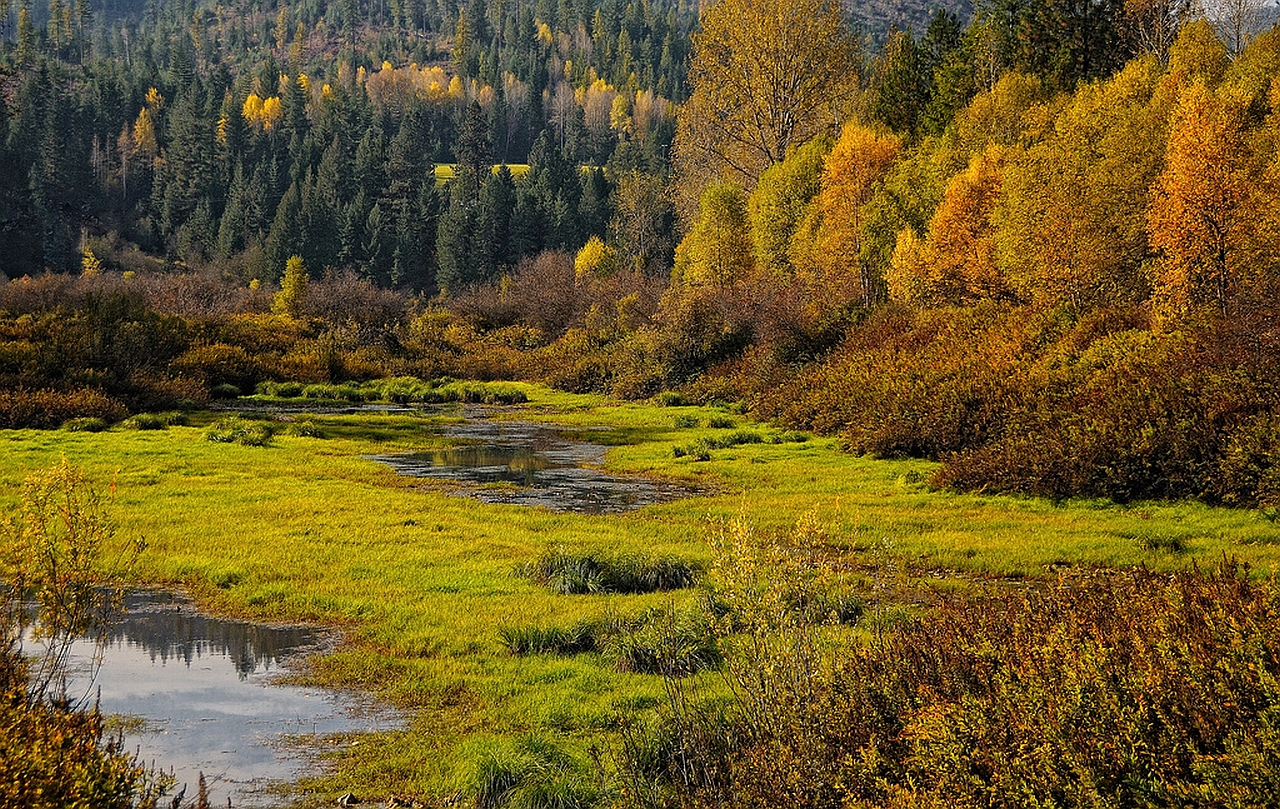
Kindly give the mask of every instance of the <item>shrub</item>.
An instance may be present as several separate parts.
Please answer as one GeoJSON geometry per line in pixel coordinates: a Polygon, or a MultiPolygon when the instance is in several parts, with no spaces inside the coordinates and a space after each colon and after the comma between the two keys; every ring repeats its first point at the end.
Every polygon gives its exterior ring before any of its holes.
{"type": "Polygon", "coordinates": [[[0,577],[7,585],[0,589],[0,766],[5,805],[46,809],[68,806],[97,806],[115,809],[153,805],[168,784],[125,751],[124,739],[107,737],[100,712],[71,697],[66,688],[67,655],[72,643],[85,637],[104,645],[110,637],[109,619],[118,611],[124,570],[108,567],[106,557],[113,531],[100,497],[81,472],[66,462],[25,479],[19,505],[0,522],[0,577]],[[38,613],[41,658],[30,658],[22,642],[33,607],[38,613]]]}
{"type": "Polygon", "coordinates": [[[848,639],[835,648],[803,615],[780,609],[788,591],[807,591],[822,560],[804,551],[818,547],[799,526],[791,541],[804,564],[777,564],[776,545],[740,528],[717,544],[714,580],[731,617],[718,631],[736,638],[726,660],[734,695],[722,710],[698,706],[677,683],[666,724],[678,737],[664,746],[680,755],[654,758],[651,745],[635,744],[626,779],[650,783],[662,805],[957,807],[962,809],[1027,805],[1027,797],[1056,806],[1268,806],[1280,781],[1280,625],[1280,586],[1274,579],[1250,580],[1246,570],[1227,565],[1214,572],[1089,572],[1032,588],[996,588],[949,597],[922,616],[906,617],[869,640],[848,639]]]}
{"type": "Polygon", "coordinates": [[[212,387],[210,394],[215,399],[232,399],[240,397],[241,393],[240,389],[236,385],[229,383],[222,383],[212,387]]]}
{"type": "Polygon", "coordinates": [[[64,392],[48,389],[34,390],[18,388],[0,391],[0,429],[40,428],[47,429],[56,428],[71,419],[81,417],[97,418],[109,423],[117,422],[128,414],[124,403],[95,388],[83,388],[64,392]]]}

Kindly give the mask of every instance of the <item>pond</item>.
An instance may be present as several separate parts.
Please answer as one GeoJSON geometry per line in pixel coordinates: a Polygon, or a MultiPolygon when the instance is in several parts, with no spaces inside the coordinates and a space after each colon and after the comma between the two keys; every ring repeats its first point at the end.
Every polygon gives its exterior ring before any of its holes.
{"type": "Polygon", "coordinates": [[[460,443],[457,447],[435,451],[373,456],[373,460],[385,463],[401,475],[458,482],[464,484],[456,492],[484,502],[539,506],[562,512],[597,514],[626,511],[697,494],[692,488],[641,477],[608,474],[601,469],[608,446],[575,439],[552,427],[525,422],[472,419],[445,428],[443,435],[460,443]]]}
{"type": "Polygon", "coordinates": [[[78,642],[73,649],[76,676],[70,692],[72,697],[100,692],[102,713],[142,721],[142,730],[126,730],[126,747],[136,747],[143,761],[174,773],[177,791],[187,786],[185,805],[194,805],[199,773],[205,774],[212,806],[265,807],[287,803],[271,786],[300,778],[314,762],[318,740],[295,737],[388,730],[400,724],[397,717],[349,694],[280,684],[278,680],[292,658],[320,651],[333,641],[325,632],[299,627],[274,627],[213,618],[196,613],[187,601],[169,592],[137,592],[126,596],[126,613],[116,624],[96,678],[91,681],[90,662],[96,649],[89,641],[78,642]]]}

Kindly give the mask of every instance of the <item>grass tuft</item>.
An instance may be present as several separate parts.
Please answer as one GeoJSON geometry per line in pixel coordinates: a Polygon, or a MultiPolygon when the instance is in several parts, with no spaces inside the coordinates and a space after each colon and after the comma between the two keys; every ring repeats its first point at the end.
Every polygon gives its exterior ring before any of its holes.
{"type": "Polygon", "coordinates": [[[63,423],[61,429],[70,432],[100,432],[105,430],[108,426],[106,421],[97,417],[78,417],[70,419],[63,423]]]}
{"type": "Polygon", "coordinates": [[[638,553],[609,556],[596,553],[570,553],[562,547],[556,546],[545,551],[537,560],[524,566],[522,573],[533,581],[559,594],[570,595],[601,593],[645,593],[680,589],[692,586],[701,570],[696,564],[685,560],[667,557],[652,557],[638,553]]]}
{"type": "Polygon", "coordinates": [[[273,433],[272,428],[268,425],[250,422],[239,416],[229,416],[219,420],[209,427],[204,434],[206,440],[217,443],[234,443],[246,446],[266,446],[270,443],[273,433]]]}

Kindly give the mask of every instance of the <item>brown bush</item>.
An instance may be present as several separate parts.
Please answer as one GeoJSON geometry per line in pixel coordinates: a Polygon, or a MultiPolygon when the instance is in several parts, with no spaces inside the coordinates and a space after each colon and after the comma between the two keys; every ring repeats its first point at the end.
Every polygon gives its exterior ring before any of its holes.
{"type": "Polygon", "coordinates": [[[94,388],[83,388],[64,392],[50,389],[33,390],[18,388],[9,390],[0,390],[0,428],[7,429],[32,428],[56,428],[71,418],[82,417],[95,417],[107,422],[115,422],[125,417],[128,411],[124,403],[94,388]]]}

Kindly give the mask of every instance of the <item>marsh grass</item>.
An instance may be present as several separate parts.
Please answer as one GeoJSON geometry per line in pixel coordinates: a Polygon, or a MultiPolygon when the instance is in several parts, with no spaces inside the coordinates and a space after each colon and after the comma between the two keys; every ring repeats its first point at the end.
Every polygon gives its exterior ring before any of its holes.
{"type": "MultiPolygon", "coordinates": [[[[191,425],[156,431],[4,431],[0,465],[0,507],[11,508],[25,471],[49,466],[64,455],[98,481],[116,480],[118,523],[150,544],[134,573],[139,583],[185,587],[205,610],[256,620],[320,623],[344,628],[347,644],[308,665],[306,682],[363,690],[409,712],[408,729],[334,747],[333,770],[306,785],[315,794],[340,795],[356,783],[370,796],[409,795],[437,804],[458,790],[459,768],[479,761],[478,739],[509,752],[530,732],[552,741],[579,763],[576,771],[544,770],[569,785],[589,771],[585,750],[591,743],[611,744],[621,714],[641,721],[668,698],[661,677],[619,670],[603,646],[592,653],[511,652],[499,628],[597,626],[618,616],[694,609],[703,596],[697,588],[568,596],[511,573],[559,549],[566,558],[675,560],[699,575],[713,560],[707,537],[724,521],[744,519],[762,536],[790,536],[798,520],[818,508],[823,515],[820,539],[802,549],[784,548],[799,571],[818,558],[850,577],[806,583],[806,594],[789,598],[786,615],[824,615],[824,632],[889,633],[919,612],[905,607],[988,580],[1053,580],[1062,569],[1146,567],[1167,572],[1232,556],[1250,564],[1255,577],[1265,577],[1280,561],[1277,525],[1259,512],[1217,509],[1197,504],[1112,503],[958,494],[925,486],[937,464],[858,457],[842,452],[831,438],[773,444],[769,428],[742,420],[735,429],[757,432],[767,440],[716,452],[704,464],[673,457],[672,441],[689,443],[697,434],[673,434],[672,416],[687,415],[703,423],[720,411],[699,406],[683,411],[511,384],[532,402],[503,414],[607,437],[606,469],[691,484],[704,494],[620,515],[572,515],[458,499],[404,480],[366,455],[441,448],[440,427],[460,417],[456,407],[411,414],[317,414],[308,418],[328,439],[276,433],[268,450],[203,440],[206,428],[227,429],[226,414],[191,413],[191,425]],[[1146,550],[1137,537],[1182,537],[1182,553],[1146,550]]],[[[685,688],[717,696],[720,671],[681,678],[685,688]]],[[[273,427],[241,416],[230,424],[273,427]]]]}
{"type": "Polygon", "coordinates": [[[170,411],[162,413],[139,413],[127,418],[120,423],[120,428],[134,430],[162,430],[167,429],[171,426],[185,426],[189,421],[187,415],[179,411],[170,411]]]}
{"type": "Polygon", "coordinates": [[[61,429],[70,432],[100,432],[107,429],[109,425],[103,419],[95,417],[76,417],[68,420],[62,424],[61,429]]]}
{"type": "Polygon", "coordinates": [[[274,427],[268,424],[250,421],[237,415],[220,419],[205,430],[204,436],[207,441],[218,443],[231,443],[253,447],[265,447],[270,443],[274,433],[274,427]]]}
{"type": "Polygon", "coordinates": [[[434,405],[454,403],[497,405],[523,404],[529,400],[522,386],[499,383],[461,382],[447,378],[423,380],[412,377],[396,377],[357,383],[319,383],[304,385],[299,383],[266,381],[258,384],[254,394],[259,398],[269,400],[292,400],[296,399],[328,402],[361,403],[374,402],[407,405],[417,404],[434,405]]]}
{"type": "Polygon", "coordinates": [[[599,651],[599,625],[593,622],[579,622],[567,627],[547,626],[503,626],[499,628],[499,637],[512,655],[541,654],[568,655],[599,651]]]}
{"type": "Polygon", "coordinates": [[[654,557],[641,553],[608,554],[597,552],[570,552],[566,548],[558,546],[547,549],[534,561],[523,566],[519,572],[533,582],[561,595],[576,595],[602,593],[618,593],[627,594],[659,592],[687,588],[694,584],[700,570],[697,564],[683,559],[668,557],[654,557]]]}
{"type": "Polygon", "coordinates": [[[541,735],[530,734],[512,741],[490,741],[465,752],[461,763],[458,794],[465,797],[478,809],[583,809],[597,805],[603,793],[590,764],[577,758],[561,745],[541,735]]]}

